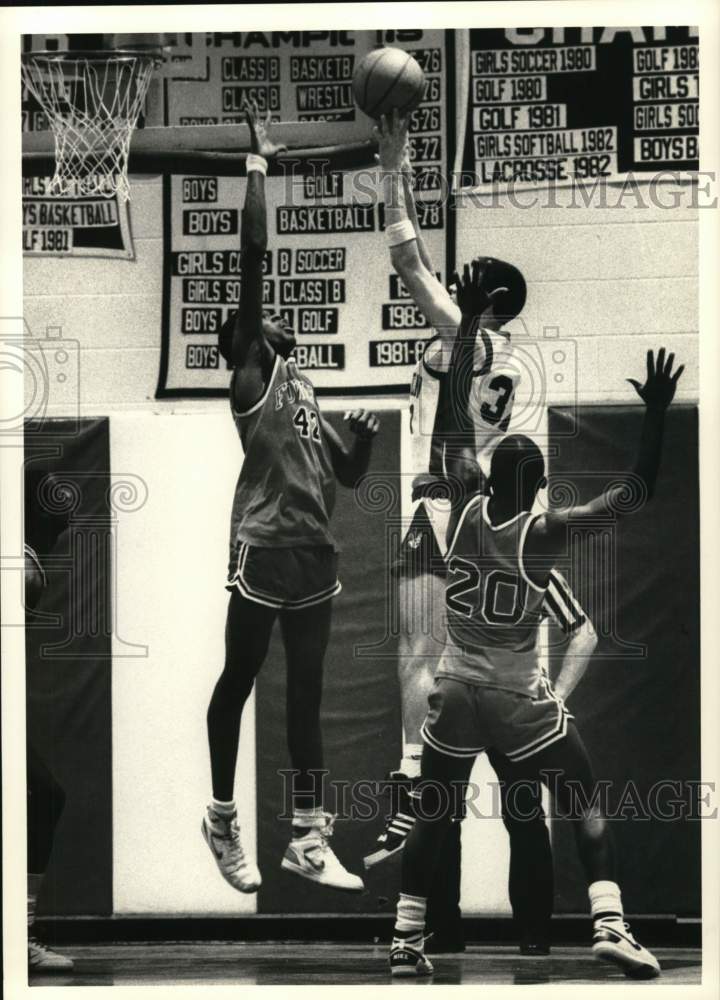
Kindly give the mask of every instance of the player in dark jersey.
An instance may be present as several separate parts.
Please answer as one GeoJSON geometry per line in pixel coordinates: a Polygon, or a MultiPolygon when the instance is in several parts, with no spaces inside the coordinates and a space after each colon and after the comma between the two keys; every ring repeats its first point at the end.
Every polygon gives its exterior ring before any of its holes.
{"type": "MultiPolygon", "coordinates": [[[[554,566],[573,545],[569,528],[597,522],[597,518],[627,511],[627,486],[613,486],[587,504],[534,516],[531,511],[537,493],[545,484],[544,460],[537,446],[526,437],[511,434],[496,447],[491,460],[490,497],[473,496],[450,525],[446,598],[449,636],[436,677],[424,726],[422,813],[409,836],[403,856],[401,890],[390,960],[392,975],[430,974],[433,968],[423,954],[424,913],[438,853],[447,834],[456,796],[464,792],[476,754],[490,749],[507,759],[506,771],[518,782],[547,782],[572,825],[581,862],[585,871],[594,926],[593,953],[597,958],[617,964],[630,977],[653,978],[661,971],[654,956],[635,941],[624,919],[610,827],[595,797],[596,786],[586,749],[558,694],[549,689],[538,663],[537,632],[542,604],[558,598],[553,579],[554,566]]],[[[660,460],[665,412],[672,400],[683,366],[673,373],[674,356],[661,349],[656,357],[648,351],[646,382],[630,380],[646,406],[634,477],[646,497],[652,498],[660,460]]],[[[564,661],[556,683],[557,689],[568,692],[577,680],[575,663],[564,661]]]]}
{"type": "MultiPolygon", "coordinates": [[[[392,570],[397,589],[399,622],[398,671],[402,705],[403,751],[399,766],[389,774],[390,806],[385,826],[363,862],[369,868],[402,850],[415,818],[413,787],[419,780],[422,749],[421,726],[427,710],[427,700],[445,640],[445,610],[444,606],[446,530],[454,488],[448,489],[448,468],[465,449],[472,468],[487,476],[492,448],[507,432],[522,370],[506,328],[522,311],[526,298],[526,283],[518,267],[496,258],[480,257],[453,275],[453,295],[438,280],[421,232],[414,201],[406,119],[396,115],[382,121],[377,131],[392,262],[412,298],[435,329],[427,342],[412,379],[409,414],[409,470],[412,476],[412,518],[392,570]]],[[[552,853],[539,797],[526,795],[515,811],[507,809],[508,798],[502,793],[503,817],[511,843],[509,893],[522,953],[548,953],[553,893],[552,853]],[[519,822],[517,815],[534,815],[533,822],[519,822]]],[[[431,950],[461,951],[464,947],[460,906],[460,824],[455,822],[444,845],[442,870],[428,898],[428,928],[432,931],[431,950]]],[[[594,637],[588,628],[578,629],[561,613],[553,617],[569,637],[567,654],[585,662],[594,649],[594,637]]],[[[492,759],[503,789],[503,759],[492,759]]]]}
{"type": "Polygon", "coordinates": [[[264,179],[268,163],[281,149],[269,136],[270,115],[261,122],[256,104],[245,109],[251,140],[242,224],[241,290],[239,308],[220,331],[220,352],[233,369],[230,388],[231,412],[242,441],[244,459],[235,492],[231,521],[225,666],[212,695],[207,717],[213,796],[201,828],[224,878],[240,892],[255,892],[262,881],[257,866],[244,855],[234,799],[234,781],[242,710],[265,658],[275,620],[279,618],[287,660],[287,732],[289,752],[294,770],[292,838],[282,861],[283,869],[327,886],[361,892],[362,880],[344,869],[329,846],[334,817],[324,811],[319,776],[324,764],[319,716],[323,665],[330,630],[332,597],[338,592],[336,544],[329,524],[335,498],[335,479],[351,488],[368,467],[372,439],[379,427],[376,416],[360,409],[346,415],[356,441],[350,451],[321,416],[311,381],[298,369],[292,354],[295,344],[294,332],[279,314],[268,315],[263,308],[263,267],[267,243],[264,179]]]}

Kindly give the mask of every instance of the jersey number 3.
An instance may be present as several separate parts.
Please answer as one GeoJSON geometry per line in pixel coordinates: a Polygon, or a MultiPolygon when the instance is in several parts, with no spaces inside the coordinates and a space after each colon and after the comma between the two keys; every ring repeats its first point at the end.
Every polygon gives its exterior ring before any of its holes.
{"type": "Polygon", "coordinates": [[[310,438],[315,441],[320,441],[320,431],[318,413],[314,410],[309,410],[302,406],[299,406],[293,418],[293,422],[302,437],[307,439],[310,438]]]}
{"type": "Polygon", "coordinates": [[[508,626],[517,625],[523,617],[527,585],[516,575],[497,568],[482,574],[476,563],[458,556],[452,556],[448,564],[449,575],[454,577],[446,589],[446,602],[448,610],[467,618],[473,618],[479,611],[486,624],[508,626]]]}

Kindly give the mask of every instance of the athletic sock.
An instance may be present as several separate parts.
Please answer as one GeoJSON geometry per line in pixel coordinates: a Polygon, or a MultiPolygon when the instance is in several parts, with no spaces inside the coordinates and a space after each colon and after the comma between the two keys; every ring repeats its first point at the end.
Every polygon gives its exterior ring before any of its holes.
{"type": "Polygon", "coordinates": [[[322,806],[316,806],[311,808],[299,808],[295,807],[293,811],[292,828],[292,834],[295,838],[305,836],[311,829],[325,824],[325,814],[322,806]]]}
{"type": "Polygon", "coordinates": [[[424,933],[427,902],[426,898],[400,893],[397,908],[396,920],[393,935],[393,945],[407,943],[418,949],[422,949],[424,938],[424,933]]]}
{"type": "Polygon", "coordinates": [[[412,780],[419,778],[421,771],[421,760],[423,749],[423,744],[405,743],[403,747],[403,756],[398,770],[412,780]]]}
{"type": "Polygon", "coordinates": [[[210,803],[210,808],[221,817],[229,817],[236,813],[236,805],[234,800],[226,801],[218,800],[213,797],[210,803]]]}
{"type": "Polygon", "coordinates": [[[590,883],[588,890],[592,918],[595,923],[600,920],[624,922],[624,916],[620,888],[614,881],[603,880],[590,883]]]}

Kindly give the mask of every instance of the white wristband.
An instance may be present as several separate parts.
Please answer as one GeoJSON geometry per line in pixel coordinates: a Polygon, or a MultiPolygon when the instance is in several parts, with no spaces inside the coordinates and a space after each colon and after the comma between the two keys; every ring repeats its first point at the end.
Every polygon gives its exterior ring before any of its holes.
{"type": "Polygon", "coordinates": [[[254,170],[266,175],[268,166],[268,162],[263,156],[249,152],[246,157],[246,171],[249,173],[254,170]]]}
{"type": "Polygon", "coordinates": [[[407,242],[416,238],[416,234],[412,223],[409,219],[405,219],[387,226],[385,231],[388,243],[390,247],[398,245],[407,242]]]}

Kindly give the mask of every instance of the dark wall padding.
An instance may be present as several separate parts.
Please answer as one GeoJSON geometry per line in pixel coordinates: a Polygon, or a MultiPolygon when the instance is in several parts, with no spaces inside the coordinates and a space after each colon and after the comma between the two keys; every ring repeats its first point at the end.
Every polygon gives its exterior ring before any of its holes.
{"type": "MultiPolygon", "coordinates": [[[[575,565],[572,582],[599,629],[606,627],[608,618],[600,598],[611,584],[617,597],[616,633],[625,644],[643,644],[647,655],[635,656],[633,648],[604,635],[585,677],[568,702],[593,760],[597,778],[613,781],[610,801],[618,805],[623,796],[632,816],[630,780],[639,793],[638,802],[647,804],[649,791],[658,780],[689,782],[700,778],[699,528],[697,410],[693,407],[673,405],[667,415],[665,445],[655,498],[641,510],[620,520],[611,559],[594,563],[591,586],[581,565],[575,565]]],[[[625,908],[628,913],[697,915],[701,914],[700,821],[689,819],[638,819],[613,822],[625,908]]],[[[559,454],[550,460],[550,477],[575,482],[583,500],[633,464],[643,411],[641,407],[580,407],[577,437],[561,436],[571,426],[569,413],[561,408],[549,410],[549,432],[559,454]]],[[[587,910],[587,894],[568,823],[557,822],[554,829],[557,913],[587,910]]]]}
{"type": "Polygon", "coordinates": [[[112,912],[111,641],[112,637],[110,531],[107,494],[109,483],[109,422],[103,418],[78,422],[46,421],[41,433],[26,433],[25,491],[35,491],[49,471],[55,476],[55,486],[42,504],[35,499],[27,504],[25,536],[37,549],[49,580],[37,607],[38,613],[58,616],[58,623],[47,625],[28,615],[26,633],[28,738],[65,792],[65,802],[38,905],[38,913],[108,915],[112,912]]]}
{"type": "MultiPolygon", "coordinates": [[[[387,559],[385,544],[387,519],[400,516],[397,502],[387,504],[376,494],[377,512],[372,513],[357,504],[352,491],[339,487],[333,525],[341,547],[340,570],[343,592],[335,599],[332,633],[326,661],[322,717],[326,767],[332,782],[379,781],[398,763],[401,749],[400,697],[396,674],[396,643],[391,637],[385,644],[387,559]],[[380,654],[356,659],[354,652],[356,645],[381,643],[380,654]]],[[[376,912],[394,905],[398,884],[397,865],[391,860],[366,878],[369,893],[352,895],[320,887],[281,871],[280,862],[290,835],[290,822],[277,819],[284,807],[279,770],[289,768],[285,727],[285,662],[277,625],[267,660],[256,683],[256,714],[258,857],[264,880],[258,898],[258,912],[376,912]]],[[[357,874],[363,874],[362,859],[383,827],[382,818],[367,821],[338,820],[332,846],[345,865],[357,874]]],[[[391,490],[397,495],[400,460],[400,422],[398,412],[382,413],[382,429],[375,442],[370,473],[386,473],[391,490]]],[[[340,415],[330,415],[330,421],[344,438],[349,438],[340,415]]],[[[326,807],[334,810],[332,795],[328,796],[326,807]]]]}

